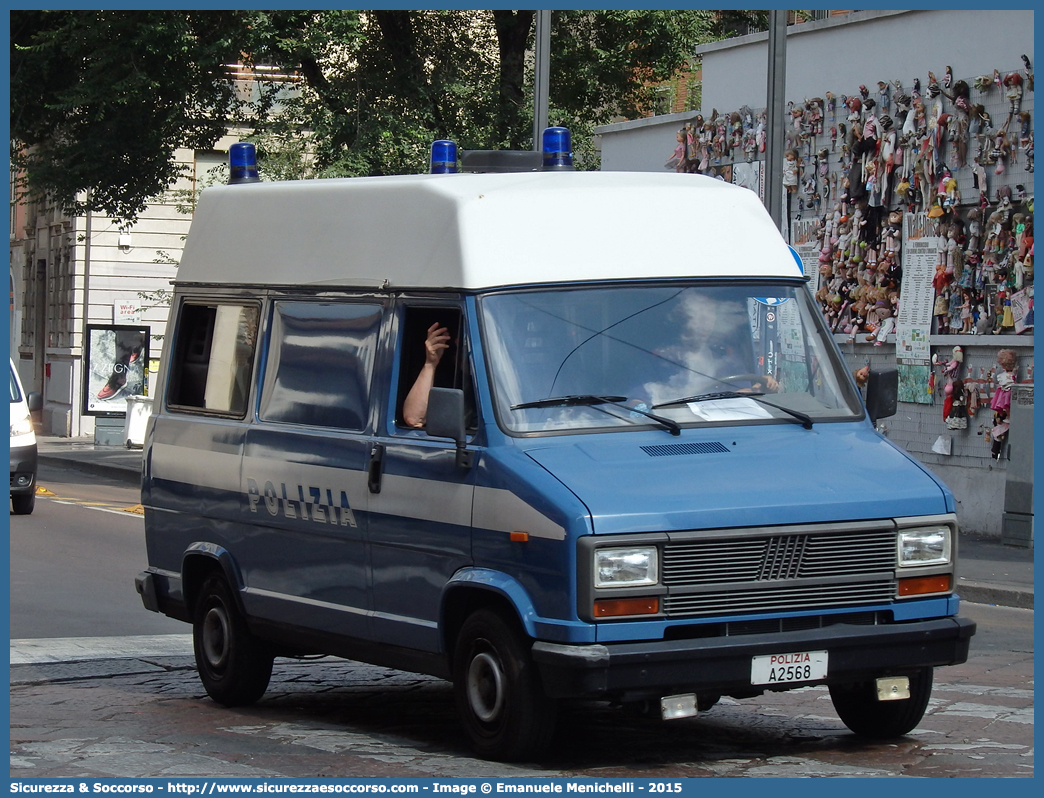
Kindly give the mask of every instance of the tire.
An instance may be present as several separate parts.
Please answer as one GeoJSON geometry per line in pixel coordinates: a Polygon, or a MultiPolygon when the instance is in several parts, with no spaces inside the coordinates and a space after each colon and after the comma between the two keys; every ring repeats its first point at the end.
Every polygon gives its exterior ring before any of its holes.
{"type": "Polygon", "coordinates": [[[910,699],[890,701],[877,701],[874,681],[829,686],[830,694],[835,709],[840,718],[849,729],[860,736],[876,739],[888,739],[902,736],[913,730],[923,717],[931,694],[934,669],[926,667],[910,675],[910,699]]]}
{"type": "Polygon", "coordinates": [[[557,708],[556,703],[544,694],[536,667],[529,656],[529,644],[514,620],[493,609],[480,609],[467,618],[458,636],[453,663],[453,679],[456,702],[464,726],[478,754],[484,758],[502,761],[530,760],[545,751],[553,735],[557,708]]]}
{"type": "Polygon", "coordinates": [[[11,496],[12,511],[17,515],[27,515],[33,512],[35,505],[35,491],[34,493],[24,494],[11,496]]]}
{"type": "Polygon", "coordinates": [[[250,634],[230,588],[222,575],[212,573],[204,582],[196,601],[193,616],[193,639],[195,658],[199,677],[209,696],[218,703],[230,707],[252,704],[262,697],[267,688],[272,673],[273,655],[267,646],[250,634]]]}

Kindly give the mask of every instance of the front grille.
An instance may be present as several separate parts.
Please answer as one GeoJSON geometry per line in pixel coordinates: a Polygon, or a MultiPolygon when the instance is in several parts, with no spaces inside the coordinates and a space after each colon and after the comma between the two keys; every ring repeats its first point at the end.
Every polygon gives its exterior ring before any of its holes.
{"type": "Polygon", "coordinates": [[[885,574],[881,580],[823,585],[793,584],[772,587],[765,585],[743,590],[727,589],[685,594],[670,594],[662,599],[664,612],[668,617],[818,609],[828,607],[840,607],[891,601],[895,596],[895,584],[891,574],[885,574]]]}
{"type": "Polygon", "coordinates": [[[891,530],[876,530],[868,532],[788,535],[746,539],[701,541],[667,544],[663,554],[663,580],[669,586],[682,586],[729,582],[743,582],[844,576],[894,570],[896,566],[896,533],[891,530]]]}
{"type": "Polygon", "coordinates": [[[664,611],[668,617],[690,617],[835,608],[892,601],[895,596],[896,540],[895,530],[867,530],[816,532],[743,538],[700,540],[667,543],[663,550],[662,576],[670,593],[662,599],[664,611]]]}
{"type": "Polygon", "coordinates": [[[777,633],[824,628],[840,624],[870,626],[886,624],[892,622],[892,613],[887,611],[843,613],[776,618],[761,618],[750,620],[669,626],[664,633],[664,640],[675,640],[777,633]]]}

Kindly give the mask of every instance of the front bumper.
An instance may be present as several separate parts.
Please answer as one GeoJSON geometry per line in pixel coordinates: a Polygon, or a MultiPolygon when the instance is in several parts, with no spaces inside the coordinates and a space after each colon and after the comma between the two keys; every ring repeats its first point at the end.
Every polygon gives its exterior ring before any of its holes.
{"type": "Polygon", "coordinates": [[[35,490],[38,454],[37,446],[35,443],[28,446],[13,447],[10,451],[11,471],[11,482],[10,495],[23,495],[32,494],[35,490]]]}
{"type": "Polygon", "coordinates": [[[924,621],[873,626],[837,625],[819,629],[731,637],[587,645],[568,645],[538,641],[532,647],[532,658],[539,667],[545,691],[552,697],[584,697],[607,696],[633,699],[689,692],[724,695],[758,694],[767,689],[792,689],[806,683],[767,686],[750,684],[751,657],[760,655],[825,650],[829,652],[827,679],[812,683],[824,684],[853,682],[885,675],[906,673],[922,667],[959,664],[966,661],[971,637],[976,633],[976,623],[965,618],[951,617],[924,621]]]}

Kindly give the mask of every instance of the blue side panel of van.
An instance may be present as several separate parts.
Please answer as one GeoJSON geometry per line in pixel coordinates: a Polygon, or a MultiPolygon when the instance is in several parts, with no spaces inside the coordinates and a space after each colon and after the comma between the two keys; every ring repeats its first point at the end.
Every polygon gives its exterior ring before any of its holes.
{"type": "Polygon", "coordinates": [[[384,437],[377,439],[385,448],[380,491],[369,497],[368,531],[370,540],[373,601],[372,635],[375,641],[437,653],[441,647],[438,623],[442,588],[457,570],[471,565],[471,511],[474,489],[474,473],[456,465],[456,447],[443,441],[405,437],[384,437]]]}
{"type": "Polygon", "coordinates": [[[369,629],[368,548],[366,538],[366,467],[370,444],[366,434],[336,430],[258,423],[249,430],[244,450],[242,520],[250,535],[235,551],[247,587],[242,600],[249,613],[265,620],[295,625],[326,633],[365,638],[369,629]]]}
{"type": "Polygon", "coordinates": [[[474,566],[506,574],[516,581],[530,598],[543,639],[564,642],[593,642],[593,626],[578,620],[576,608],[576,537],[592,533],[587,508],[560,482],[516,448],[509,445],[484,451],[477,467],[475,528],[473,534],[474,566]],[[527,542],[511,542],[511,532],[527,532],[527,542]]]}
{"type": "Polygon", "coordinates": [[[143,499],[150,509],[149,530],[146,541],[150,566],[180,573],[184,554],[194,542],[209,542],[228,548],[231,540],[238,535],[241,518],[240,473],[242,452],[246,434],[246,424],[219,419],[193,417],[170,414],[156,420],[146,456],[149,465],[143,499]]]}

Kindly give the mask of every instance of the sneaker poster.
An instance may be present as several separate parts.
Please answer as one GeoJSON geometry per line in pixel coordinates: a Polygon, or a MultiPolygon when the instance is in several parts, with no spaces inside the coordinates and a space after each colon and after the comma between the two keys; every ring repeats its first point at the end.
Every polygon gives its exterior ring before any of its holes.
{"type": "Polygon", "coordinates": [[[87,325],[88,345],[84,392],[84,414],[99,415],[124,415],[127,407],[127,397],[145,394],[145,371],[148,361],[149,328],[123,325],[87,325]]]}

